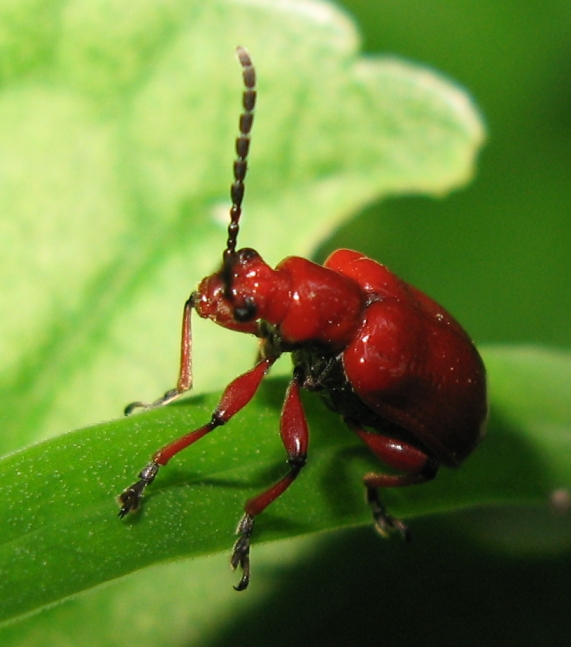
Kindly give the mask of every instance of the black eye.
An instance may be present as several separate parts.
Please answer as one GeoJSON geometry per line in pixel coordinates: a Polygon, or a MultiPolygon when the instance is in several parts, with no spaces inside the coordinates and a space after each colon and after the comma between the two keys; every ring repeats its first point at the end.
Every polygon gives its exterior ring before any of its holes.
{"type": "Polygon", "coordinates": [[[241,323],[245,323],[252,320],[256,317],[256,306],[252,297],[245,297],[243,304],[234,307],[233,312],[233,316],[236,321],[241,323]]]}

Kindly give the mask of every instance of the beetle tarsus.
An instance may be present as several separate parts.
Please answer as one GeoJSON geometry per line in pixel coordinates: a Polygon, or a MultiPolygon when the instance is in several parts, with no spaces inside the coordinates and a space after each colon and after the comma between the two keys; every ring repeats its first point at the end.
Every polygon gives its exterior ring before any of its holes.
{"type": "Polygon", "coordinates": [[[367,488],[367,501],[370,505],[375,523],[375,528],[382,537],[387,538],[391,532],[396,531],[400,534],[404,541],[409,542],[411,539],[411,534],[409,528],[403,521],[388,514],[384,505],[380,499],[377,488],[367,488]]]}
{"type": "Polygon", "coordinates": [[[236,533],[240,535],[233,548],[231,559],[231,566],[234,571],[239,565],[242,570],[242,576],[238,585],[233,587],[237,591],[243,591],[248,587],[250,579],[250,560],[249,556],[250,550],[250,540],[253,528],[254,517],[246,513],[239,522],[236,533]]]}
{"type": "Polygon", "coordinates": [[[178,389],[174,388],[168,391],[162,396],[153,402],[151,403],[146,403],[139,401],[132,402],[125,407],[124,412],[124,416],[130,416],[137,410],[146,411],[154,409],[168,404],[179,397],[181,393],[178,389]]]}
{"type": "Polygon", "coordinates": [[[158,472],[159,466],[156,462],[150,462],[139,474],[139,480],[127,488],[119,495],[118,500],[121,506],[118,516],[123,519],[129,512],[135,512],[140,506],[146,486],[152,483],[158,472]]]}

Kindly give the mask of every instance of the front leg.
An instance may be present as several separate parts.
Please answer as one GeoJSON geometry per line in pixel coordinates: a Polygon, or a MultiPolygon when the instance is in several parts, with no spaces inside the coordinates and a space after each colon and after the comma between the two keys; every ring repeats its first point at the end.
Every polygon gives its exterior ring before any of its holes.
{"type": "Polygon", "coordinates": [[[176,387],[167,391],[164,395],[151,403],[146,403],[138,401],[131,403],[125,407],[124,412],[126,416],[131,415],[135,410],[140,409],[144,411],[163,406],[175,400],[192,388],[192,343],[191,314],[194,307],[195,293],[192,293],[188,300],[186,301],[183,312],[179,375],[176,387]]]}
{"type": "Polygon", "coordinates": [[[267,373],[276,359],[269,358],[258,362],[254,368],[235,379],[227,386],[209,422],[203,426],[169,443],[154,454],[150,463],[139,473],[139,480],[124,490],[119,497],[120,509],[119,516],[124,517],[127,513],[138,509],[146,487],[153,481],[160,467],[166,465],[168,461],[181,451],[218,427],[226,423],[244,407],[248,404],[255,394],[263,378],[267,373]]]}

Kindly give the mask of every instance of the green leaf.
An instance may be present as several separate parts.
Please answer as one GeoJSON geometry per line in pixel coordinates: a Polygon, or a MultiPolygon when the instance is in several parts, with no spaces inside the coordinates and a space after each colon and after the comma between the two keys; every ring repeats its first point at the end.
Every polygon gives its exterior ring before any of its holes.
{"type": "MultiPolygon", "coordinates": [[[[153,398],[173,383],[181,306],[195,283],[217,265],[225,236],[233,148],[240,97],[240,72],[232,54],[237,43],[248,47],[258,70],[259,97],[240,244],[257,247],[272,264],[288,254],[307,254],[339,224],[371,201],[396,193],[442,194],[468,181],[482,137],[482,126],[467,94],[430,70],[396,59],[359,56],[358,37],[349,18],[325,3],[244,1],[76,0],[69,2],[5,1],[0,10],[1,49],[0,132],[0,260],[1,448],[7,453],[65,430],[115,416],[128,400],[153,398]]],[[[283,380],[268,385],[250,409],[163,473],[138,517],[119,523],[114,499],[159,444],[204,421],[216,400],[213,395],[149,414],[81,430],[7,456],[0,464],[2,619],[18,617],[152,563],[227,549],[243,500],[282,473],[283,450],[275,433],[283,380]]],[[[362,499],[360,476],[374,465],[332,416],[308,401],[316,453],[302,486],[268,512],[255,536],[261,541],[370,522],[362,499]]],[[[194,357],[198,390],[217,390],[250,364],[253,350],[233,333],[197,324],[194,357]]],[[[446,478],[427,493],[390,493],[395,513],[409,515],[473,504],[473,496],[447,495],[446,478]]]]}
{"type": "MultiPolygon", "coordinates": [[[[167,408],[66,434],[9,456],[0,462],[2,490],[0,516],[2,528],[0,598],[2,619],[12,618],[154,563],[228,550],[244,501],[284,474],[284,454],[277,432],[284,380],[268,380],[258,397],[228,425],[209,436],[164,468],[148,491],[143,510],[122,522],[117,519],[113,497],[128,485],[156,447],[207,420],[217,398],[201,396],[167,408]]],[[[488,438],[460,471],[443,470],[436,480],[421,487],[386,492],[385,497],[392,513],[409,517],[493,503],[546,504],[551,491],[571,487],[571,454],[568,450],[571,424],[568,386],[571,382],[571,357],[534,349],[490,349],[485,354],[490,374],[493,407],[488,438]]],[[[258,519],[255,543],[370,523],[370,513],[363,501],[361,475],[379,467],[337,418],[313,397],[305,398],[312,435],[309,464],[293,487],[258,519]]]]}

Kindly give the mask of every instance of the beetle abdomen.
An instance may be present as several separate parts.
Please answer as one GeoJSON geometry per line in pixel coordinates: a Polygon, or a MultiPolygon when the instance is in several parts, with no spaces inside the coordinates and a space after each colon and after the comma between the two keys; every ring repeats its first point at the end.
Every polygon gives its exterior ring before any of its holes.
{"type": "Polygon", "coordinates": [[[477,350],[465,334],[460,334],[455,326],[448,323],[451,319],[435,317],[413,303],[386,298],[372,304],[365,310],[363,324],[359,332],[343,354],[344,369],[348,380],[362,401],[381,416],[405,428],[442,463],[451,467],[459,465],[473,450],[482,436],[487,413],[485,369],[477,350]]]}

